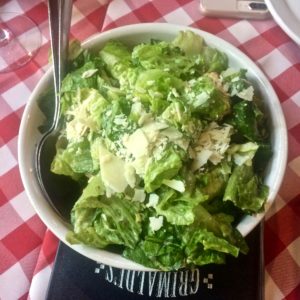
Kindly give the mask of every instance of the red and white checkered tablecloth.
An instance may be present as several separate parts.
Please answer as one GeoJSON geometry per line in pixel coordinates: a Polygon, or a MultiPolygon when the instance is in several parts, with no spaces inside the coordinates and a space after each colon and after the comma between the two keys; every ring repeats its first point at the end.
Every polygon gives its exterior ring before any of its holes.
{"type": "MultiPolygon", "coordinates": [[[[71,35],[81,41],[96,33],[126,24],[146,22],[167,22],[195,27],[212,33],[230,42],[245,53],[260,66],[271,82],[280,99],[288,127],[289,152],[287,169],[281,189],[274,205],[268,214],[265,221],[265,300],[288,299],[300,299],[300,49],[275,23],[272,19],[261,21],[254,21],[231,19],[216,19],[203,17],[199,10],[199,0],[115,0],[106,5],[104,0],[74,0],[71,35]]],[[[47,286],[58,243],[57,238],[47,230],[33,209],[24,191],[19,172],[17,152],[18,130],[24,107],[33,89],[48,67],[49,33],[48,26],[47,5],[45,1],[35,0],[3,0],[0,4],[0,11],[13,11],[26,14],[37,23],[42,33],[42,46],[32,62],[16,71],[0,75],[0,299],[6,300],[15,299],[28,299],[38,300],[43,299],[47,286]]]]}

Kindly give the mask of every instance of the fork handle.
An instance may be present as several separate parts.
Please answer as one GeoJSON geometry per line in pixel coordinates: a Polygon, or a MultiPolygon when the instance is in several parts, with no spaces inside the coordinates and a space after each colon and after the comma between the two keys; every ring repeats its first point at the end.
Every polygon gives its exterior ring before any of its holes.
{"type": "Polygon", "coordinates": [[[48,0],[48,11],[50,32],[50,36],[52,57],[53,71],[54,85],[55,97],[54,118],[53,129],[58,128],[60,109],[60,93],[61,83],[66,72],[66,68],[68,55],[69,35],[71,21],[73,0],[48,0]]]}

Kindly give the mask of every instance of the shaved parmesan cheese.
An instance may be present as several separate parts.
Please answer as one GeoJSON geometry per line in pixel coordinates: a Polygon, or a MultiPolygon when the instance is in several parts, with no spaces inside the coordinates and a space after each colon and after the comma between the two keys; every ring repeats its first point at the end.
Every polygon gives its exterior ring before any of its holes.
{"type": "Polygon", "coordinates": [[[202,93],[197,95],[196,98],[197,99],[193,102],[193,106],[196,107],[200,106],[206,102],[210,97],[206,92],[202,92],[202,93]]]}
{"type": "Polygon", "coordinates": [[[186,151],[188,148],[189,144],[189,140],[183,137],[183,134],[175,128],[171,127],[168,128],[161,131],[161,135],[166,136],[169,140],[173,142],[184,150],[186,151]]]}
{"type": "Polygon", "coordinates": [[[195,156],[196,156],[193,162],[191,167],[192,171],[194,171],[200,168],[207,163],[208,159],[210,158],[213,152],[212,151],[207,149],[203,149],[202,151],[196,153],[195,156]]]}
{"type": "Polygon", "coordinates": [[[148,155],[148,149],[149,143],[147,138],[144,133],[141,129],[137,129],[134,133],[129,136],[125,136],[123,139],[123,143],[124,145],[131,154],[136,158],[146,155],[148,155]]]}
{"type": "Polygon", "coordinates": [[[254,92],[254,88],[251,86],[249,86],[249,87],[243,90],[238,93],[237,92],[237,96],[243,99],[248,101],[252,101],[253,100],[254,92]]]}
{"type": "Polygon", "coordinates": [[[142,202],[144,202],[146,195],[144,191],[144,189],[135,189],[134,192],[133,201],[142,202]]]}
{"type": "Polygon", "coordinates": [[[147,156],[145,155],[137,158],[132,162],[132,166],[133,166],[136,172],[136,174],[141,175],[141,176],[144,175],[148,164],[151,159],[147,156]]]}
{"type": "Polygon", "coordinates": [[[125,162],[120,158],[114,155],[107,150],[104,145],[100,144],[99,149],[99,155],[100,167],[101,177],[106,187],[110,189],[112,193],[115,192],[119,193],[124,192],[128,184],[125,175],[125,162]]]}
{"type": "Polygon", "coordinates": [[[146,124],[142,127],[142,130],[146,133],[160,130],[170,127],[165,123],[164,123],[152,121],[153,122],[150,122],[146,124]]]}
{"type": "Polygon", "coordinates": [[[155,208],[158,203],[159,199],[159,196],[157,194],[153,193],[152,192],[149,196],[149,201],[146,205],[146,207],[153,207],[155,208]]]}
{"type": "Polygon", "coordinates": [[[230,143],[230,139],[232,132],[232,125],[227,125],[220,127],[216,122],[212,122],[201,134],[197,143],[196,147],[194,147],[195,156],[194,160],[192,164],[192,170],[195,171],[200,168],[207,163],[208,160],[215,165],[219,163],[224,157],[224,154],[228,148],[230,143]]]}
{"type": "Polygon", "coordinates": [[[84,123],[80,122],[80,120],[76,119],[74,119],[69,122],[66,123],[66,135],[68,140],[75,141],[79,140],[84,134],[88,128],[84,123]]]}
{"type": "Polygon", "coordinates": [[[126,163],[125,166],[124,171],[124,175],[128,184],[131,188],[135,188],[134,187],[136,183],[136,173],[134,167],[130,164],[126,163]]]}
{"type": "Polygon", "coordinates": [[[210,156],[209,160],[215,165],[219,164],[223,158],[223,155],[219,154],[221,153],[215,152],[210,156]]]}
{"type": "Polygon", "coordinates": [[[95,74],[97,71],[98,73],[98,69],[90,69],[82,73],[81,78],[86,79],[84,78],[88,78],[95,74]]]}
{"type": "Polygon", "coordinates": [[[150,144],[151,142],[152,144],[155,143],[159,136],[160,132],[157,130],[153,130],[155,131],[148,131],[144,132],[144,133],[147,138],[150,144]]]}
{"type": "Polygon", "coordinates": [[[152,120],[152,114],[148,113],[145,113],[141,114],[141,115],[138,121],[138,125],[141,126],[146,123],[152,120]]]}
{"type": "Polygon", "coordinates": [[[151,229],[154,231],[156,231],[160,229],[163,225],[163,217],[161,216],[157,217],[151,217],[149,218],[150,224],[149,224],[151,229]]]}
{"type": "Polygon", "coordinates": [[[182,181],[173,179],[171,180],[164,179],[163,181],[163,185],[164,184],[177,191],[183,193],[185,190],[185,186],[183,182],[182,181]]]}
{"type": "Polygon", "coordinates": [[[177,139],[179,139],[183,137],[183,134],[175,128],[170,127],[161,131],[161,134],[168,137],[169,139],[169,140],[173,141],[177,139]]]}
{"type": "Polygon", "coordinates": [[[227,68],[226,70],[221,73],[221,77],[224,78],[232,75],[236,73],[237,71],[235,69],[231,68],[227,68]]]}
{"type": "Polygon", "coordinates": [[[173,142],[184,150],[187,151],[187,150],[189,146],[190,141],[187,139],[184,138],[176,140],[173,142]]]}

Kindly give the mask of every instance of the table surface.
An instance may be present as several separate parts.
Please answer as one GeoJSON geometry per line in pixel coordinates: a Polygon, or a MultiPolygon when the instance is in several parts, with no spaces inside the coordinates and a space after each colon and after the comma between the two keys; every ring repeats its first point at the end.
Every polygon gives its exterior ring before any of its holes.
{"type": "MultiPolygon", "coordinates": [[[[278,95],[287,123],[289,148],[287,169],[281,188],[274,204],[266,216],[264,237],[265,255],[265,300],[284,299],[300,299],[300,120],[300,49],[276,24],[272,19],[260,21],[209,18],[202,16],[199,10],[199,0],[125,0],[115,0],[107,4],[105,0],[76,0],[73,7],[71,36],[81,41],[96,33],[127,24],[146,22],[165,22],[196,27],[214,34],[228,41],[245,53],[264,71],[278,95]]],[[[17,152],[18,132],[23,110],[33,89],[48,68],[49,33],[46,1],[32,0],[1,1],[0,11],[13,11],[26,14],[37,23],[42,33],[42,46],[32,62],[16,71],[0,75],[0,299],[43,299],[46,290],[58,243],[57,238],[47,229],[33,209],[24,190],[19,173],[17,152]]]]}

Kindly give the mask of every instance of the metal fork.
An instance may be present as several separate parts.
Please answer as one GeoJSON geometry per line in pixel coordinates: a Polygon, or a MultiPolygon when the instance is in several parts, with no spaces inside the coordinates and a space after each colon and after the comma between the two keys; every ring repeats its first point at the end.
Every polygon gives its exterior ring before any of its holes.
{"type": "Polygon", "coordinates": [[[60,117],[60,95],[61,83],[66,71],[68,53],[69,35],[72,10],[72,0],[48,0],[48,8],[50,32],[53,70],[55,98],[54,99],[54,115],[52,125],[42,138],[40,142],[37,146],[36,155],[36,173],[42,191],[46,199],[65,221],[69,221],[70,215],[70,210],[74,203],[72,194],[74,191],[74,183],[67,178],[53,174],[50,169],[52,161],[56,152],[56,143],[59,135],[60,127],[59,121],[60,117]]]}

